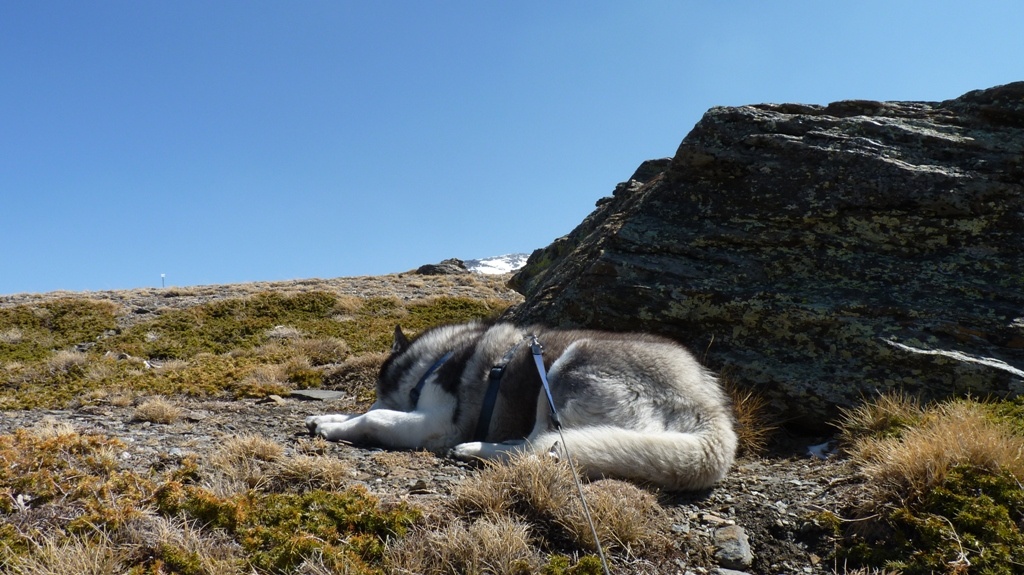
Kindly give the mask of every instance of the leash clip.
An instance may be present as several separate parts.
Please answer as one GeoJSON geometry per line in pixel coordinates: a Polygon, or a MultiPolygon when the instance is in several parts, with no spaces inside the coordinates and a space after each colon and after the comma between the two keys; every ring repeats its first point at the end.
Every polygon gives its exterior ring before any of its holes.
{"type": "Polygon", "coordinates": [[[536,335],[531,335],[531,351],[535,356],[543,354],[543,347],[540,343],[536,335]]]}

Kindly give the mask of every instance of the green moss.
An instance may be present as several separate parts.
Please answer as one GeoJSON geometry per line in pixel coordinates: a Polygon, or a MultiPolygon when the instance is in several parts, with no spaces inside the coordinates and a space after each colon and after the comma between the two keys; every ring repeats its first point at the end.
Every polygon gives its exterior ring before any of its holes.
{"type": "Polygon", "coordinates": [[[0,362],[36,362],[44,360],[52,354],[53,350],[65,348],[80,343],[95,341],[103,333],[116,329],[116,305],[106,302],[68,298],[40,304],[24,305],[0,309],[0,362]]]}
{"type": "Polygon", "coordinates": [[[923,495],[920,500],[887,512],[885,519],[889,529],[884,543],[862,540],[848,546],[839,555],[859,563],[896,569],[910,575],[949,572],[955,565],[966,565],[963,558],[970,562],[970,572],[989,575],[1011,575],[1024,573],[1024,535],[1020,532],[1024,521],[1024,487],[1011,475],[961,465],[949,471],[944,482],[923,495]]]}
{"type": "MultiPolygon", "coordinates": [[[[116,334],[116,306],[110,303],[75,299],[0,309],[0,369],[7,371],[0,386],[0,409],[65,408],[99,390],[171,395],[261,397],[270,393],[287,394],[288,386],[315,387],[323,384],[323,371],[314,368],[292,367],[286,374],[287,384],[258,384],[245,380],[258,366],[280,364],[304,356],[301,348],[286,345],[266,346],[274,326],[292,326],[310,338],[335,338],[341,347],[357,354],[384,352],[390,348],[394,326],[399,323],[414,333],[438,324],[494,318],[507,307],[507,301],[444,297],[407,303],[395,298],[367,298],[354,305],[329,293],[315,292],[287,295],[268,291],[250,297],[222,300],[165,313],[116,334]],[[97,343],[88,353],[72,363],[56,367],[51,363],[54,350],[85,342],[97,343]],[[147,367],[142,360],[156,362],[175,360],[185,363],[169,369],[147,367]],[[114,359],[126,355],[136,359],[114,359]]],[[[316,356],[314,364],[325,360],[316,356]]]]}
{"type": "Polygon", "coordinates": [[[409,316],[407,322],[409,328],[418,330],[437,325],[449,323],[455,323],[475,319],[495,319],[508,305],[503,302],[496,303],[483,300],[464,298],[441,298],[433,301],[411,304],[408,309],[409,316]]]}
{"type": "Polygon", "coordinates": [[[541,571],[543,575],[600,575],[604,572],[599,557],[592,555],[587,555],[580,558],[575,565],[571,564],[569,557],[562,555],[555,555],[550,558],[548,563],[543,567],[541,571]]]}
{"type": "Polygon", "coordinates": [[[9,514],[41,509],[40,517],[49,517],[37,525],[41,531],[57,529],[71,533],[93,533],[98,529],[114,530],[139,517],[143,508],[140,503],[148,497],[155,485],[147,478],[118,468],[116,454],[124,450],[124,446],[119,440],[97,435],[82,435],[69,431],[50,431],[38,433],[19,429],[15,434],[0,436],[0,513],[9,514]],[[74,519],[61,518],[61,514],[44,510],[69,506],[75,508],[74,519]]]}
{"type": "Polygon", "coordinates": [[[994,402],[989,404],[995,417],[1002,423],[1012,430],[1018,435],[1024,436],[1024,396],[1019,396],[1009,400],[994,402]]]}
{"type": "Polygon", "coordinates": [[[285,493],[267,494],[254,492],[226,498],[218,497],[203,488],[173,482],[160,487],[153,500],[159,512],[171,516],[182,515],[208,528],[222,529],[236,538],[245,550],[251,564],[262,572],[287,572],[313,556],[322,556],[327,564],[336,568],[359,566],[363,570],[381,562],[387,540],[402,536],[419,517],[419,512],[403,505],[383,509],[376,499],[362,489],[352,489],[342,492],[313,490],[298,494],[285,493]]]}
{"type": "Polygon", "coordinates": [[[505,302],[476,300],[469,298],[441,298],[407,305],[395,298],[367,298],[353,314],[340,310],[337,298],[332,294],[317,292],[289,295],[268,292],[245,298],[222,300],[182,310],[170,311],[151,321],[136,325],[122,335],[103,341],[103,349],[154,359],[172,358],[187,359],[201,353],[221,354],[226,352],[251,349],[267,341],[269,329],[281,325],[292,326],[313,337],[337,337],[344,340],[354,351],[384,351],[390,344],[390,337],[396,322],[408,323],[409,328],[416,330],[440,323],[465,321],[471,319],[493,317],[507,306],[505,302]],[[343,322],[336,319],[340,315],[347,317],[343,322]]]}

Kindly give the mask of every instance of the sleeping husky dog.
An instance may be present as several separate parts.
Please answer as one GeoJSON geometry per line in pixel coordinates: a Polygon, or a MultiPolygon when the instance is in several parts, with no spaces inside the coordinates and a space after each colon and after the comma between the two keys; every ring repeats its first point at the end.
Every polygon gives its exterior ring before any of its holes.
{"type": "Polygon", "coordinates": [[[461,459],[501,459],[516,451],[549,453],[561,439],[553,423],[559,422],[568,452],[591,478],[609,476],[649,482],[671,490],[705,489],[723,478],[733,461],[737,443],[730,403],[715,377],[678,343],[650,335],[574,330],[552,330],[537,326],[522,328],[506,323],[490,324],[473,322],[432,328],[411,341],[397,327],[391,355],[382,365],[377,385],[377,401],[362,415],[328,415],[306,418],[309,432],[330,440],[400,449],[450,450],[461,459]],[[531,335],[539,340],[558,418],[554,421],[531,348],[531,335]]]}

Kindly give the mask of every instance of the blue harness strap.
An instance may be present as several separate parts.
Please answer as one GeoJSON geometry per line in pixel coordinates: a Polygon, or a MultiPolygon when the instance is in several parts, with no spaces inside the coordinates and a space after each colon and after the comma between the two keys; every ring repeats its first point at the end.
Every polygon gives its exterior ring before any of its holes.
{"type": "Polygon", "coordinates": [[[449,351],[440,358],[425,372],[416,385],[410,392],[410,399],[411,397],[414,411],[417,406],[423,388],[428,378],[443,364],[452,357],[455,351],[449,351]]]}
{"type": "Polygon", "coordinates": [[[488,433],[499,390],[502,377],[507,364],[512,360],[515,354],[526,338],[524,338],[506,352],[499,362],[490,369],[488,377],[488,385],[481,406],[481,411],[475,434],[475,441],[484,441],[488,433]]]}

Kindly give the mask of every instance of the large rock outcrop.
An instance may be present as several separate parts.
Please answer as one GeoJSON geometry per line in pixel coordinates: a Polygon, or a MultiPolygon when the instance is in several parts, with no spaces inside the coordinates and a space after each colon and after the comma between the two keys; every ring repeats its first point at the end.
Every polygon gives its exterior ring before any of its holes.
{"type": "Polygon", "coordinates": [[[570,234],[535,252],[511,283],[527,300],[510,314],[511,320],[623,330],[650,330],[680,340],[737,384],[763,391],[784,419],[814,426],[835,415],[835,407],[852,405],[879,391],[900,389],[927,399],[969,393],[982,396],[1024,393],[1024,86],[1023,82],[972,92],[945,102],[840,101],[829,105],[770,104],[710,109],[685,139],[672,159],[646,162],[570,234]]]}

